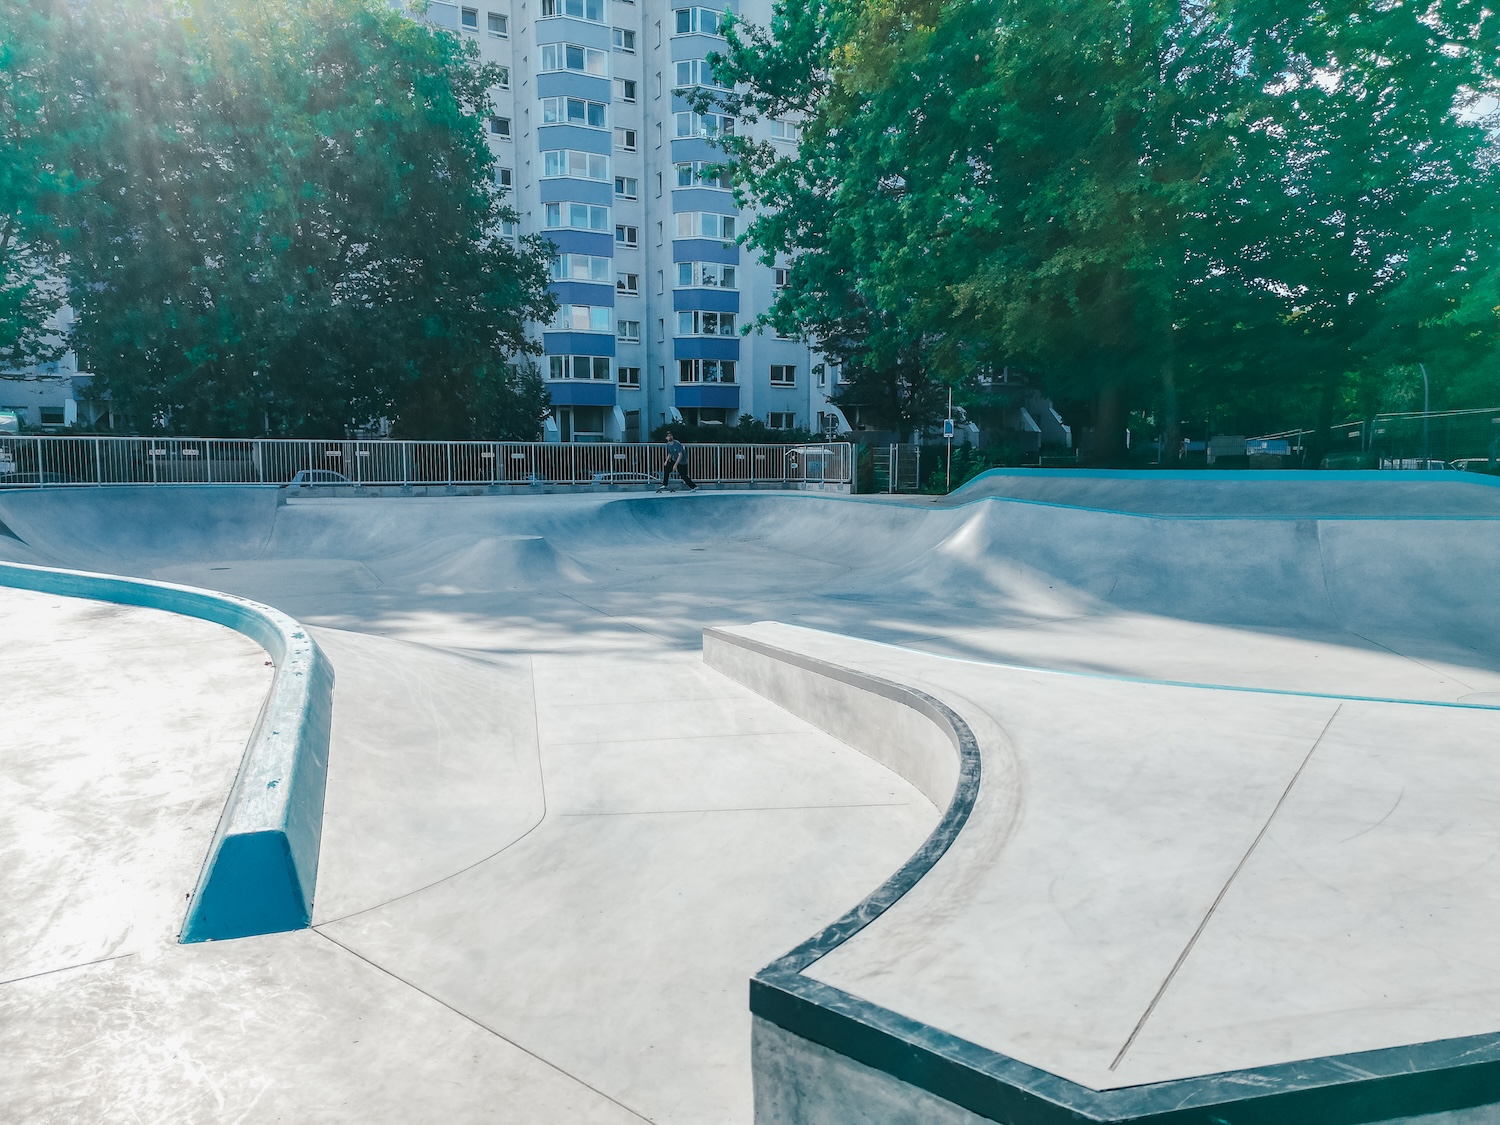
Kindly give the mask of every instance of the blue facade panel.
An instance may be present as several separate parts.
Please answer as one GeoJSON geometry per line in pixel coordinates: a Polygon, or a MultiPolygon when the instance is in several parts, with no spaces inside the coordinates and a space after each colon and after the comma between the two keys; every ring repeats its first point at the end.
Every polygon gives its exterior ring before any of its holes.
{"type": "Polygon", "coordinates": [[[679,408],[738,409],[740,402],[740,387],[735,384],[681,384],[674,388],[674,405],[679,408]]]}
{"type": "Polygon", "coordinates": [[[538,147],[542,150],[567,149],[607,155],[612,153],[612,133],[606,130],[572,125],[544,125],[537,128],[538,147]]]}
{"type": "MultiPolygon", "coordinates": [[[[537,74],[537,97],[573,96],[606,103],[611,100],[612,84],[609,79],[588,75],[573,71],[558,71],[537,74]]],[[[607,36],[610,29],[603,29],[607,36]]]]}
{"type": "Polygon", "coordinates": [[[698,211],[734,215],[738,214],[740,209],[735,205],[733,196],[730,192],[703,188],[678,189],[672,191],[672,212],[698,211]]]}
{"type": "Polygon", "coordinates": [[[714,164],[724,163],[728,158],[725,152],[711,144],[708,140],[700,138],[687,138],[671,140],[672,159],[675,164],[690,161],[701,161],[714,164]]]}
{"type": "Polygon", "coordinates": [[[612,334],[571,331],[543,331],[543,341],[545,353],[549,355],[569,355],[614,356],[616,340],[612,334]]]}
{"type": "Polygon", "coordinates": [[[612,406],[616,405],[616,388],[613,382],[588,380],[559,380],[546,383],[554,405],[612,406]]]}
{"type": "Polygon", "coordinates": [[[586,231],[570,229],[544,231],[545,237],[556,245],[558,252],[607,257],[613,257],[615,244],[612,233],[586,231]]]}
{"type": "Polygon", "coordinates": [[[614,307],[615,303],[616,291],[613,285],[574,281],[552,281],[549,288],[556,296],[560,304],[574,304],[594,306],[614,307]]]}
{"type": "Polygon", "coordinates": [[[708,288],[674,289],[673,296],[673,310],[697,310],[717,312],[739,312],[740,296],[738,291],[708,288]]]}
{"type": "Polygon", "coordinates": [[[597,23],[563,16],[538,18],[535,23],[537,43],[571,43],[577,45],[597,48],[609,51],[612,46],[611,27],[597,23]]]}
{"type": "Polygon", "coordinates": [[[736,338],[698,337],[679,337],[674,339],[674,354],[676,359],[719,359],[738,360],[740,353],[740,340],[736,338]]]}
{"type": "Polygon", "coordinates": [[[606,206],[612,206],[614,202],[613,183],[609,183],[572,178],[553,178],[538,180],[540,202],[574,201],[606,206]]]}
{"type": "MultiPolygon", "coordinates": [[[[725,54],[726,46],[725,39],[713,36],[698,34],[675,36],[670,40],[670,58],[674,61],[708,57],[712,53],[725,54]]],[[[705,7],[721,7],[716,4],[699,4],[705,7]]]]}
{"type": "Polygon", "coordinates": [[[728,264],[738,264],[740,259],[739,247],[733,243],[727,244],[719,240],[703,239],[673,240],[673,262],[700,261],[728,264]]]}

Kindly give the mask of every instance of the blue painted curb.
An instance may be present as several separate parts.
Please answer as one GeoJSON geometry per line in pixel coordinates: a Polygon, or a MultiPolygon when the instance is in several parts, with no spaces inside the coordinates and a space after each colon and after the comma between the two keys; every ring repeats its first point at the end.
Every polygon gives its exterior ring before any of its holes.
{"type": "Polygon", "coordinates": [[[274,609],[236,596],[160,582],[11,563],[0,563],[0,586],[163,610],[221,624],[249,637],[268,652],[276,666],[272,684],[250,738],[190,903],[179,940],[185,943],[225,939],[304,928],[310,923],[320,848],[334,684],[333,667],[302,625],[274,609]]]}

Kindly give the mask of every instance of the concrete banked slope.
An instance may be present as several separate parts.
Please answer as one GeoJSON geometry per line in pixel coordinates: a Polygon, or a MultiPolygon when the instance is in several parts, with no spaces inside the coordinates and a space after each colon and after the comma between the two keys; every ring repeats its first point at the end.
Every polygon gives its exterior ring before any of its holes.
{"type": "MultiPolygon", "coordinates": [[[[1244,1122],[1487,1121],[1500,1112],[1500,955],[1491,939],[1500,834],[1489,811],[1500,788],[1500,601],[1488,595],[1500,556],[1500,487],[1464,474],[994,474],[937,505],[795,495],[403,499],[297,498],[279,507],[271,490],[174,489],[0,495],[0,558],[139,574],[253,596],[350,642],[324,645],[355,664],[356,633],[387,633],[428,651],[532,661],[569,645],[645,653],[702,648],[710,664],[901,774],[939,810],[914,861],[828,903],[866,903],[758,974],[753,992],[756,1119],[793,1122],[1244,1122]]],[[[371,957],[402,928],[420,927],[423,875],[415,869],[380,929],[327,929],[371,957]]],[[[675,1117],[600,1072],[590,1083],[656,1121],[675,1117]]],[[[399,667],[404,652],[393,640],[360,668],[399,667]]],[[[386,891],[331,891],[364,911],[386,891]]],[[[818,855],[782,874],[817,883],[818,855]]],[[[452,844],[453,864],[495,849],[452,844]]]]}

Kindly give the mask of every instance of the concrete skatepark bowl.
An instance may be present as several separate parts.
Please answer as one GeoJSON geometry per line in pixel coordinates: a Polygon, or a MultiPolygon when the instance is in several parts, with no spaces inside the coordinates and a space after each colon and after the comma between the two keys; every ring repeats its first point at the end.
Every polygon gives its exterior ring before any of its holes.
{"type": "Polygon", "coordinates": [[[0,779],[0,877],[7,905],[0,956],[0,1121],[1041,1123],[1500,1122],[1500,818],[1499,486],[1464,474],[990,473],[939,502],[782,493],[676,496],[322,497],[235,486],[0,491],[0,561],[0,621],[8,657],[0,779]],[[293,659],[231,615],[184,606],[180,587],[216,591],[305,633],[334,674],[322,801],[316,838],[311,925],[185,945],[179,940],[236,810],[304,786],[308,769],[255,774],[257,747],[308,721],[266,702],[297,675],[293,659]],[[65,570],[148,580],[147,593],[110,593],[65,570]]]}

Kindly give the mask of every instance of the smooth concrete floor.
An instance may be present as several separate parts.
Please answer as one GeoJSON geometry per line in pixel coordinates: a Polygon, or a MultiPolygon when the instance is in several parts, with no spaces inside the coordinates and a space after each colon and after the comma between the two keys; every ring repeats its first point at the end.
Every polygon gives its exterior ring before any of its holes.
{"type": "MultiPolygon", "coordinates": [[[[1407,908],[1486,876],[1484,751],[1449,757],[1449,728],[1382,721],[1378,704],[1346,705],[1284,804],[1222,905],[1114,1070],[1109,1066],[1205,909],[1266,819],[1336,704],[1126,681],[1130,679],[1446,701],[1500,694],[1500,607],[1483,593],[1500,553],[1500,520],[1242,519],[1222,500],[1212,520],[1137,517],[994,500],[938,506],[800,496],[292,498],[254,489],[148,489],[0,497],[0,557],[165,578],[258,597],[310,624],[338,672],[325,834],[313,931],[137,957],[4,986],[0,1001],[0,1120],[749,1121],[747,977],[862,898],[902,862],[937,819],[934,808],[890,773],[700,665],[701,629],[771,620],[889,645],[892,678],[941,675],[929,682],[1028,768],[993,772],[983,800],[997,802],[967,881],[924,880],[882,927],[818,967],[849,985],[987,1043],[1102,1085],[1386,1038],[1410,1041],[1483,1024],[1482,1006],[1443,993],[1465,957],[1487,981],[1488,955],[1466,951],[1489,922],[1481,895],[1431,951],[1401,944],[1407,908]],[[1279,919],[1261,967],[1299,983],[1269,988],[1238,956],[1257,929],[1236,910],[1279,919]],[[1373,997],[1381,945],[1395,943],[1419,970],[1388,997],[1373,997]],[[1341,781],[1323,775],[1325,751],[1361,780],[1344,807],[1299,804],[1341,781]],[[986,992],[989,930],[998,925],[999,963],[1037,967],[986,992]],[[921,895],[945,896],[974,929],[944,928],[921,895]],[[1317,834],[1323,821],[1359,834],[1344,852],[1317,834]],[[1366,877],[1360,865],[1405,860],[1413,863],[1366,877]],[[943,936],[911,952],[924,925],[943,936]],[[1052,940],[1028,948],[1026,923],[1052,940]],[[1178,838],[1202,844],[1185,863],[1178,838]]],[[[1154,506],[1198,510],[1201,495],[1154,506]]]]}

